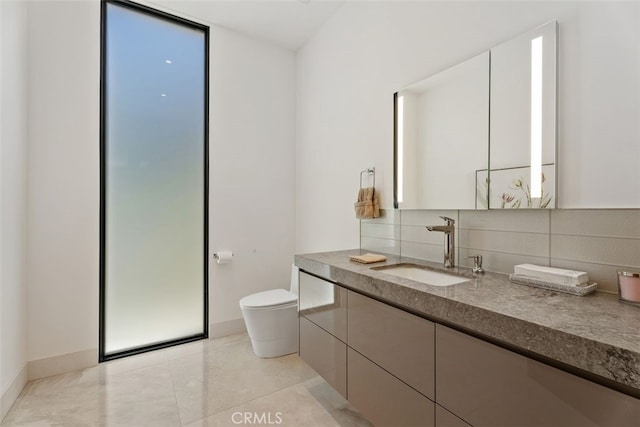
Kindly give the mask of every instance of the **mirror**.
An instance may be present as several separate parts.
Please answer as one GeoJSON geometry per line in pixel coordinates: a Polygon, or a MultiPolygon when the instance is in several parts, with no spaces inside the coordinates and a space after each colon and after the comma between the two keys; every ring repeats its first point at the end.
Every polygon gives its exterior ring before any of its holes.
{"type": "Polygon", "coordinates": [[[486,52],[400,90],[394,96],[394,207],[400,209],[480,209],[551,208],[556,207],[556,41],[557,23],[553,21],[521,35],[486,52]]]}
{"type": "Polygon", "coordinates": [[[491,50],[491,92],[489,198],[489,208],[556,208],[556,37],[557,25],[555,21],[541,26],[496,47],[491,50]]]}
{"type": "MultiPolygon", "coordinates": [[[[395,94],[396,128],[395,136],[396,176],[396,207],[402,209],[476,209],[476,171],[483,169],[485,178],[488,166],[489,86],[489,51],[475,57],[403,89],[395,94]]],[[[484,199],[486,204],[487,188],[485,188],[484,199]]]]}

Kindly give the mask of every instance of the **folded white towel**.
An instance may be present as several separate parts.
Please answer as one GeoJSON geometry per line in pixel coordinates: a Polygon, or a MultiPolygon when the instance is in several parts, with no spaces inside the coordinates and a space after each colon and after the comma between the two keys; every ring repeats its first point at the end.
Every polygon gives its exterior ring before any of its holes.
{"type": "Polygon", "coordinates": [[[584,272],[551,267],[541,266],[530,264],[523,264],[514,266],[514,274],[521,277],[526,277],[541,281],[563,285],[578,286],[589,282],[588,274],[584,272]]]}

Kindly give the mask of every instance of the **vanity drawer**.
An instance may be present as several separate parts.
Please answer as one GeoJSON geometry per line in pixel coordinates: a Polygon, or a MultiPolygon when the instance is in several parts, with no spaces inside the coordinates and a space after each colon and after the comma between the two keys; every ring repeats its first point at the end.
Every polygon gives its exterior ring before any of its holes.
{"type": "Polygon", "coordinates": [[[435,404],[435,423],[436,427],[472,427],[464,421],[437,404],[435,404]]]}
{"type": "Polygon", "coordinates": [[[347,290],[325,280],[316,277],[300,271],[299,282],[299,304],[300,314],[341,340],[346,343],[347,316],[346,311],[347,290]]]}
{"type": "Polygon", "coordinates": [[[434,403],[415,390],[349,347],[348,352],[348,400],[370,421],[377,426],[434,426],[434,403]]]}
{"type": "Polygon", "coordinates": [[[476,427],[489,426],[581,426],[636,426],[640,417],[640,400],[607,388],[600,385],[441,325],[436,326],[437,403],[476,427]]]}
{"type": "Polygon", "coordinates": [[[435,334],[435,327],[434,323],[354,292],[348,291],[348,345],[429,398],[435,400],[434,394],[435,354],[434,346],[435,334]]]}
{"type": "Polygon", "coordinates": [[[300,357],[323,378],[337,391],[344,397],[347,398],[346,372],[347,370],[347,352],[345,344],[318,326],[303,317],[299,317],[300,325],[300,357]]]}

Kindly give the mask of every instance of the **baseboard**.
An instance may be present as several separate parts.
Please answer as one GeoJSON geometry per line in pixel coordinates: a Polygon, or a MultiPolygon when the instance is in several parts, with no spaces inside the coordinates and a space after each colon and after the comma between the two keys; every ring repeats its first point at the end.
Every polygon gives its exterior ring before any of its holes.
{"type": "Polygon", "coordinates": [[[243,318],[227,321],[215,323],[210,324],[209,329],[209,338],[219,338],[238,333],[245,332],[246,328],[243,318]]]}
{"type": "Polygon", "coordinates": [[[98,363],[98,349],[90,349],[82,351],[56,356],[35,360],[28,362],[28,379],[33,380],[47,377],[96,366],[98,363]]]}
{"type": "MultiPolygon", "coordinates": [[[[41,359],[29,361],[27,365],[28,380],[33,380],[96,366],[98,363],[98,349],[90,349],[82,351],[41,359]]],[[[243,318],[210,324],[209,331],[209,338],[218,338],[246,331],[246,327],[243,318]]]]}
{"type": "Polygon", "coordinates": [[[18,374],[14,378],[4,391],[0,397],[0,422],[2,421],[21,392],[26,384],[28,376],[26,371],[28,371],[27,364],[25,364],[18,374]]]}

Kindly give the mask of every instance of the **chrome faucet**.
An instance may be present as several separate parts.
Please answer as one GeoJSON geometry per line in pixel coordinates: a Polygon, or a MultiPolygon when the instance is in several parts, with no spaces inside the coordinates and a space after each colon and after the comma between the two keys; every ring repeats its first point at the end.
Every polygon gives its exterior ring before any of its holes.
{"type": "Polygon", "coordinates": [[[451,218],[443,216],[439,217],[446,221],[446,225],[426,226],[428,231],[436,231],[445,233],[444,260],[444,267],[450,268],[455,266],[455,220],[451,218]]]}

